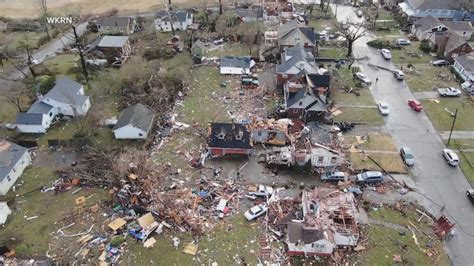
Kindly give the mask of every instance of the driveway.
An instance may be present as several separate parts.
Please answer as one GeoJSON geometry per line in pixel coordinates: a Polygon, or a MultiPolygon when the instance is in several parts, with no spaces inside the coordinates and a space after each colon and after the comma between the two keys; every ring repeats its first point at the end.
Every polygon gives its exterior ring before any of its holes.
{"type": "Polygon", "coordinates": [[[415,92],[413,93],[417,99],[434,99],[439,98],[439,93],[435,91],[423,91],[419,92],[415,92]]]}
{"type": "MultiPolygon", "coordinates": [[[[365,73],[374,81],[378,76],[379,81],[372,85],[370,89],[376,101],[384,100],[391,108],[390,116],[384,118],[388,130],[394,139],[398,147],[406,146],[411,148],[416,158],[416,164],[411,173],[420,193],[424,195],[426,200],[421,202],[428,211],[437,216],[440,214],[441,207],[445,206],[445,213],[452,221],[456,222],[457,235],[447,243],[448,253],[454,265],[472,265],[472,260],[470,252],[474,250],[472,243],[474,239],[474,206],[466,199],[465,192],[470,186],[460,169],[451,167],[446,164],[441,156],[440,151],[445,147],[441,138],[424,112],[416,113],[407,106],[407,100],[415,97],[404,81],[402,84],[394,78],[392,74],[369,66],[368,62],[388,68],[394,67],[390,61],[384,60],[377,49],[370,48],[366,45],[367,41],[375,37],[372,33],[354,43],[354,54],[356,58],[368,56],[368,60],[360,61],[359,64],[365,73]]],[[[353,9],[347,6],[339,6],[337,19],[342,22],[355,16],[353,9]]]]}

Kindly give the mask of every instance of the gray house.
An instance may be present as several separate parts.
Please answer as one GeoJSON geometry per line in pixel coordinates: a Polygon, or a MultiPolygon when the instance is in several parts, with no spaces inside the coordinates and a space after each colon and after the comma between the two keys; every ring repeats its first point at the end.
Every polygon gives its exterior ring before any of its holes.
{"type": "Polygon", "coordinates": [[[128,35],[134,32],[136,27],[135,20],[130,17],[126,17],[113,16],[109,17],[103,17],[98,19],[96,23],[99,33],[106,35],[109,34],[115,34],[119,33],[121,34],[128,35]]]}
{"type": "Polygon", "coordinates": [[[464,17],[468,15],[466,11],[462,10],[459,0],[406,0],[403,2],[398,4],[399,7],[408,20],[413,22],[420,18],[422,18],[430,15],[440,20],[455,21],[459,21],[464,19],[464,17]]]}
{"type": "Polygon", "coordinates": [[[138,103],[123,110],[116,124],[113,129],[114,134],[116,139],[146,139],[152,127],[155,116],[155,112],[151,108],[140,103],[138,103]]]}
{"type": "Polygon", "coordinates": [[[27,149],[21,146],[14,143],[9,142],[5,140],[0,140],[0,196],[4,196],[22,174],[25,169],[31,162],[31,158],[29,153],[27,149]]]}

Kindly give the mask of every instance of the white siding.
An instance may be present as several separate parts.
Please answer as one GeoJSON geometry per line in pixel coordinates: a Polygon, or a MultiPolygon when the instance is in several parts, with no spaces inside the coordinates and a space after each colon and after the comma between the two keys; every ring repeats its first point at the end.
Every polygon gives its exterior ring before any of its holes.
{"type": "Polygon", "coordinates": [[[229,67],[220,67],[220,74],[232,74],[237,75],[246,74],[250,74],[250,70],[249,68],[245,68],[229,67]]]}
{"type": "Polygon", "coordinates": [[[134,127],[130,125],[128,125],[114,130],[114,134],[116,139],[146,139],[148,134],[144,131],[138,128],[134,127]]]}
{"type": "Polygon", "coordinates": [[[21,175],[25,169],[31,162],[31,158],[28,152],[25,152],[25,153],[17,163],[7,177],[6,177],[1,181],[0,182],[0,196],[4,196],[6,194],[16,181],[21,175]]]}
{"type": "MultiPolygon", "coordinates": [[[[193,22],[193,16],[194,15],[190,14],[185,22],[173,22],[173,26],[174,30],[183,30],[181,31],[187,30],[188,26],[190,26],[193,22]]],[[[155,29],[159,31],[168,32],[172,32],[171,23],[164,21],[161,20],[163,19],[155,19],[155,29]]]]}

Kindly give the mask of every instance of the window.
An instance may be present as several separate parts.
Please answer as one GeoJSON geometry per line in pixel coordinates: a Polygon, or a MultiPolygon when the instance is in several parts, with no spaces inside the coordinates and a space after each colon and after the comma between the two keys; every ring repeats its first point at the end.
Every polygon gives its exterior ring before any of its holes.
{"type": "Polygon", "coordinates": [[[141,137],[144,135],[141,133],[137,134],[141,137]]]}
{"type": "Polygon", "coordinates": [[[16,169],[14,168],[12,169],[14,173],[16,173],[16,169]]]}
{"type": "Polygon", "coordinates": [[[10,176],[8,176],[6,177],[7,181],[9,181],[10,183],[11,179],[10,176]]]}

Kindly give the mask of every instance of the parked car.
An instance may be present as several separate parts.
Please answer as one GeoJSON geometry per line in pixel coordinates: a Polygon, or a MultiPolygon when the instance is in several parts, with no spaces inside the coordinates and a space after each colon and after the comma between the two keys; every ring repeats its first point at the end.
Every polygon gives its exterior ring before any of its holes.
{"type": "Polygon", "coordinates": [[[343,172],[327,172],[321,175],[321,181],[326,182],[334,182],[345,181],[346,179],[346,174],[343,172]]]}
{"type": "Polygon", "coordinates": [[[357,175],[356,178],[356,182],[370,184],[379,183],[383,181],[383,175],[381,172],[377,171],[368,171],[357,175]]]}
{"type": "Polygon", "coordinates": [[[357,16],[359,17],[363,17],[363,12],[361,10],[357,10],[356,13],[357,16]]]}
{"type": "Polygon", "coordinates": [[[32,64],[37,65],[41,64],[43,61],[39,59],[35,59],[31,61],[32,64]]]}
{"type": "Polygon", "coordinates": [[[440,96],[442,96],[447,97],[445,96],[457,97],[461,95],[462,94],[461,90],[453,87],[448,87],[450,88],[440,88],[437,90],[440,96]]]}
{"type": "Polygon", "coordinates": [[[474,189],[468,189],[466,192],[466,194],[468,198],[471,202],[472,203],[474,203],[474,189]]]}
{"type": "Polygon", "coordinates": [[[408,105],[414,110],[418,112],[422,111],[423,110],[423,106],[422,105],[418,100],[414,99],[410,99],[409,101],[408,99],[408,105]]]}
{"type": "Polygon", "coordinates": [[[393,72],[396,79],[401,81],[402,80],[404,79],[404,73],[400,70],[396,70],[393,72]]]}
{"type": "Polygon", "coordinates": [[[407,147],[404,147],[400,149],[400,155],[405,164],[410,167],[414,165],[414,156],[411,150],[407,147]]]}
{"type": "Polygon", "coordinates": [[[444,157],[448,164],[454,167],[459,165],[459,158],[455,152],[449,149],[443,149],[442,152],[443,157],[444,157]]]}
{"type": "Polygon", "coordinates": [[[387,49],[381,49],[381,53],[384,58],[388,60],[390,60],[392,58],[391,51],[387,49]]]}
{"type": "Polygon", "coordinates": [[[385,116],[389,115],[389,109],[388,105],[384,102],[379,102],[377,105],[378,108],[381,114],[385,116]]]}
{"type": "Polygon", "coordinates": [[[371,81],[368,77],[368,76],[360,72],[358,72],[354,74],[355,77],[364,83],[369,84],[371,83],[371,81]]]}
{"type": "Polygon", "coordinates": [[[437,66],[439,67],[443,66],[447,66],[451,64],[446,60],[434,60],[436,61],[431,61],[431,63],[433,66],[437,66]]]}
{"type": "Polygon", "coordinates": [[[410,41],[406,39],[397,39],[395,43],[397,44],[395,45],[411,45],[411,41],[410,41]]]}
{"type": "Polygon", "coordinates": [[[249,221],[251,221],[259,217],[267,212],[268,208],[263,204],[259,204],[246,211],[244,214],[245,218],[249,221]]]}
{"type": "Polygon", "coordinates": [[[248,194],[249,196],[264,197],[268,197],[272,195],[273,193],[273,189],[271,186],[259,185],[258,186],[256,191],[249,191],[248,194]]]}

